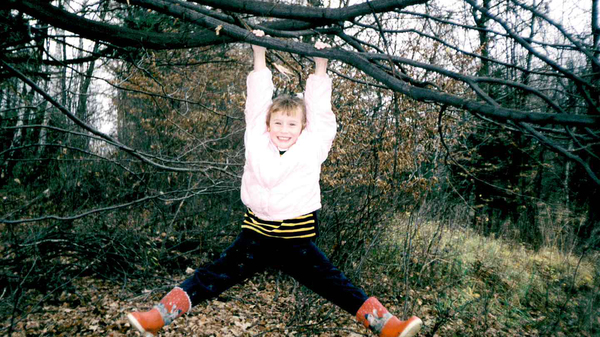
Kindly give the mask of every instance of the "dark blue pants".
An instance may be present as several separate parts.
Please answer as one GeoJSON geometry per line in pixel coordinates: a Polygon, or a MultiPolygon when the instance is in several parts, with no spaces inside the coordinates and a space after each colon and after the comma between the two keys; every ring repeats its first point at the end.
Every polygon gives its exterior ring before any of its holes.
{"type": "Polygon", "coordinates": [[[293,277],[302,284],[313,291],[351,314],[355,315],[360,307],[368,298],[363,290],[353,285],[340,270],[336,268],[315,244],[312,240],[307,239],[297,240],[273,239],[255,233],[249,230],[243,230],[232,245],[227,248],[218,259],[207,265],[196,270],[193,276],[184,281],[180,287],[189,295],[193,306],[204,300],[216,297],[226,290],[268,267],[274,267],[293,277]]]}

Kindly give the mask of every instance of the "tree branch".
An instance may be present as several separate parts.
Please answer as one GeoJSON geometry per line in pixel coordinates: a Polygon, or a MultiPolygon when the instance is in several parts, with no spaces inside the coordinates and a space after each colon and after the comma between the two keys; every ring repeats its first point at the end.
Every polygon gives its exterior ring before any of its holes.
{"type": "Polygon", "coordinates": [[[214,32],[206,31],[198,33],[165,33],[147,32],[91,20],[58,8],[49,4],[45,1],[25,0],[7,0],[10,7],[24,12],[39,20],[65,30],[75,32],[86,38],[93,40],[106,41],[122,47],[141,47],[158,50],[187,48],[225,43],[234,41],[224,36],[217,36],[214,32]]]}
{"type": "Polygon", "coordinates": [[[375,13],[385,12],[396,9],[427,3],[430,0],[376,0],[341,8],[327,8],[311,7],[296,5],[290,5],[249,0],[230,0],[226,1],[216,0],[191,0],[194,2],[205,5],[224,10],[255,15],[299,20],[328,22],[347,21],[359,16],[375,13]]]}

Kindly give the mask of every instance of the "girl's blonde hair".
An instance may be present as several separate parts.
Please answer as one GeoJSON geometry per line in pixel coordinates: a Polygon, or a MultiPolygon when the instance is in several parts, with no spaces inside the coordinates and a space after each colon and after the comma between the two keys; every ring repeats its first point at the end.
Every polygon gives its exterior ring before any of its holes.
{"type": "Polygon", "coordinates": [[[283,95],[274,99],[271,105],[268,110],[267,115],[266,123],[268,128],[270,125],[271,115],[275,113],[280,113],[284,114],[288,116],[295,116],[299,111],[302,115],[302,129],[304,129],[306,125],[306,107],[303,99],[299,97],[295,96],[287,95],[283,95]]]}

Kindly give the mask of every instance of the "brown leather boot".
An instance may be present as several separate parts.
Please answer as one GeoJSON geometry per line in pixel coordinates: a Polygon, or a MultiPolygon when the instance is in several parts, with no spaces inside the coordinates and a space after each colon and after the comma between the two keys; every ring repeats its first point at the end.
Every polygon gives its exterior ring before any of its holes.
{"type": "Polygon", "coordinates": [[[415,335],[420,329],[422,322],[418,317],[414,316],[405,321],[401,321],[390,313],[375,297],[370,297],[361,307],[356,314],[357,320],[365,325],[365,327],[369,328],[380,337],[410,337],[415,335]]]}
{"type": "Polygon", "coordinates": [[[131,325],[139,331],[145,337],[154,337],[162,327],[169,324],[174,320],[190,310],[191,306],[191,302],[188,295],[181,288],[176,287],[167,294],[155,307],[148,311],[144,312],[133,312],[128,314],[127,317],[131,325]]]}

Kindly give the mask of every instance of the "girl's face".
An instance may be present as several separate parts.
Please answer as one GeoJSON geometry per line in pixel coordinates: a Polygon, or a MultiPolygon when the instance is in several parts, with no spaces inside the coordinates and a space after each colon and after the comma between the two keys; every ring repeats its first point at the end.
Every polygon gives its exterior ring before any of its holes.
{"type": "Polygon", "coordinates": [[[303,129],[302,120],[302,113],[297,113],[293,115],[289,115],[279,112],[274,112],[271,116],[268,128],[271,140],[280,150],[286,150],[296,143],[297,140],[303,129]]]}

